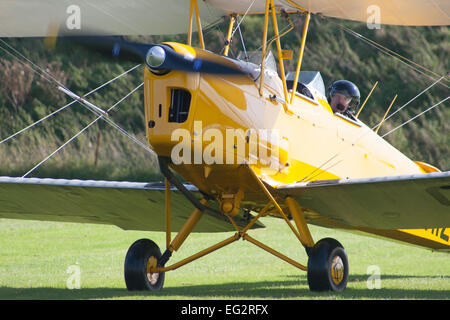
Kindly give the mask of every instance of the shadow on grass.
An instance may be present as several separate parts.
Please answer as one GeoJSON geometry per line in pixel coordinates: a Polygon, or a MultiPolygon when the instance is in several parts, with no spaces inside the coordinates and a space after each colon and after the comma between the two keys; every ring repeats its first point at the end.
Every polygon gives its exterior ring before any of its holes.
{"type": "MultiPolygon", "coordinates": [[[[153,299],[175,299],[214,299],[218,300],[225,299],[340,299],[450,299],[450,290],[402,289],[383,288],[374,290],[367,289],[364,283],[364,288],[354,288],[354,283],[363,282],[359,279],[366,279],[368,275],[354,275],[350,277],[348,286],[345,291],[340,293],[332,292],[325,292],[321,293],[309,291],[306,276],[291,276],[291,280],[216,284],[212,285],[190,285],[174,287],[167,287],[158,292],[139,291],[139,292],[128,291],[124,288],[85,288],[71,290],[60,288],[22,288],[0,287],[0,300],[10,299],[17,300],[24,299],[28,300],[37,299],[43,300],[104,299],[153,299]]],[[[383,279],[405,279],[414,278],[433,279],[429,277],[393,275],[383,275],[383,279]]],[[[448,281],[450,277],[443,277],[441,281],[448,281]]]]}

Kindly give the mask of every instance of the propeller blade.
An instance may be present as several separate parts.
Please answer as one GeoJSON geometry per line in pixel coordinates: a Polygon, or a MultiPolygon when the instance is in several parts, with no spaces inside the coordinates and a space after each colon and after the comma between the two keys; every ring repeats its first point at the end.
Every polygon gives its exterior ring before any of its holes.
{"type": "Polygon", "coordinates": [[[155,70],[174,70],[190,72],[196,72],[212,74],[242,75],[246,74],[230,59],[212,54],[200,55],[197,58],[192,55],[184,55],[177,52],[168,45],[155,45],[149,49],[146,55],[146,62],[149,68],[155,70]]]}
{"type": "Polygon", "coordinates": [[[75,36],[73,37],[66,37],[71,41],[95,51],[101,52],[106,55],[113,58],[136,62],[142,62],[145,58],[146,54],[150,48],[155,45],[127,41],[119,36],[75,36]]]}
{"type": "Polygon", "coordinates": [[[238,62],[228,58],[224,57],[202,50],[195,51],[195,54],[182,54],[173,49],[169,44],[148,44],[128,41],[119,36],[71,36],[65,38],[71,40],[79,44],[117,59],[139,62],[145,61],[150,70],[159,71],[177,70],[179,71],[229,75],[244,75],[248,73],[243,71],[238,62]]]}

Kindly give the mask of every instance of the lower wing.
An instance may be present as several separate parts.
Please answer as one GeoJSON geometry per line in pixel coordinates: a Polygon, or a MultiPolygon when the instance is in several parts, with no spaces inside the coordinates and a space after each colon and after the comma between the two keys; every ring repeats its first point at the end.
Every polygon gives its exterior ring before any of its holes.
{"type": "MultiPolygon", "coordinates": [[[[0,218],[70,222],[106,224],[115,225],[125,230],[166,231],[165,202],[165,188],[163,183],[145,183],[123,182],[25,178],[0,177],[0,218]]],[[[195,208],[178,189],[171,188],[171,231],[178,231],[195,208]]],[[[222,232],[235,230],[231,223],[214,215],[205,214],[195,227],[194,232],[222,232]]],[[[184,185],[195,197],[202,198],[201,194],[196,187],[189,185],[184,185]]],[[[250,218],[238,217],[236,223],[241,226],[245,226],[250,218]]],[[[254,227],[263,227],[261,223],[254,227]]]]}
{"type": "MultiPolygon", "coordinates": [[[[297,183],[281,186],[276,189],[285,196],[290,196],[297,200],[301,206],[316,213],[322,217],[331,221],[330,226],[366,232],[438,250],[450,251],[450,172],[439,172],[415,175],[408,175],[359,179],[342,179],[317,181],[306,183],[297,183]]],[[[309,221],[313,223],[313,218],[309,221]]]]}

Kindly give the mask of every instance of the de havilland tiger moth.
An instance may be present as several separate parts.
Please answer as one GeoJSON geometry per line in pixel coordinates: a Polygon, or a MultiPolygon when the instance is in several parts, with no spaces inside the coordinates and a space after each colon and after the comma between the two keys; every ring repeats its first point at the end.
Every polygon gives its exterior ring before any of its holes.
{"type": "MultiPolygon", "coordinates": [[[[156,291],[163,288],[166,273],[242,239],[274,255],[306,273],[310,291],[342,291],[347,287],[349,267],[346,251],[339,241],[331,238],[315,239],[308,226],[313,225],[369,234],[437,251],[450,251],[450,172],[442,172],[432,165],[410,159],[382,138],[377,131],[360,121],[355,113],[362,106],[358,86],[347,80],[334,81],[326,91],[320,72],[300,70],[310,21],[314,15],[366,22],[372,1],[292,0],[222,0],[60,1],[42,0],[31,2],[20,0],[0,4],[0,13],[9,12],[1,21],[0,37],[55,37],[70,29],[69,35],[89,46],[112,52],[116,57],[131,56],[145,63],[143,87],[147,143],[144,147],[156,155],[166,183],[146,183],[29,178],[0,177],[0,218],[108,224],[127,230],[164,231],[167,235],[164,251],[153,240],[141,239],[132,244],[125,257],[124,274],[127,289],[156,291]],[[308,258],[306,264],[296,261],[251,237],[251,229],[265,227],[259,219],[267,216],[282,219],[306,251],[308,258]],[[258,14],[265,17],[261,32],[262,51],[244,55],[241,59],[229,57],[231,39],[245,16],[258,14]],[[277,18],[303,15],[304,24],[295,71],[286,72],[283,61],[293,53],[282,49],[277,18]],[[172,263],[172,256],[186,243],[191,232],[232,232],[231,236],[185,259],[172,263]],[[224,18],[230,22],[224,48],[219,54],[206,50],[201,26],[224,18]],[[135,43],[116,36],[139,35],[179,34],[187,32],[187,43],[167,42],[156,44],[135,43]],[[200,48],[192,47],[193,33],[198,33],[200,48]],[[275,42],[278,67],[269,48],[275,42]],[[272,41],[268,39],[269,25],[274,35],[272,41]],[[170,232],[178,232],[173,240],[170,232]]],[[[377,0],[380,25],[423,26],[449,25],[450,1],[416,0],[377,0]]],[[[104,110],[60,85],[59,89],[117,129],[104,110]]]]}

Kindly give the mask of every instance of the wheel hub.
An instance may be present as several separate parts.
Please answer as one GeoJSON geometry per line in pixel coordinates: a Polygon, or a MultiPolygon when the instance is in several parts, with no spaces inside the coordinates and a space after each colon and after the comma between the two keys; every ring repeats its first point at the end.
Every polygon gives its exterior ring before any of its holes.
{"type": "Polygon", "coordinates": [[[331,274],[331,278],[334,284],[339,285],[342,281],[344,277],[344,264],[342,260],[339,256],[335,256],[332,261],[330,267],[331,274]]]}
{"type": "Polygon", "coordinates": [[[147,267],[146,269],[147,273],[147,277],[151,285],[155,285],[157,282],[159,277],[159,273],[155,273],[151,271],[157,267],[157,259],[153,256],[152,256],[148,259],[147,263],[147,267]]]}

